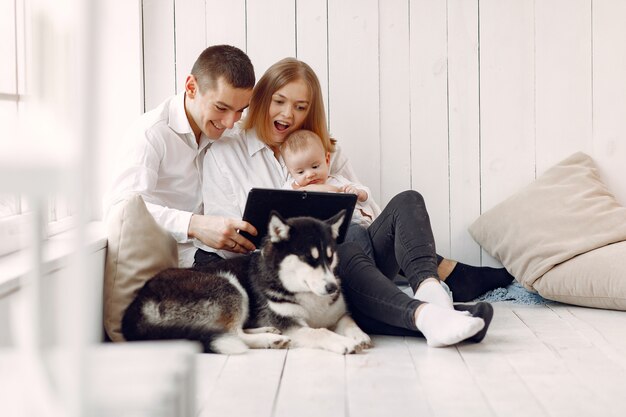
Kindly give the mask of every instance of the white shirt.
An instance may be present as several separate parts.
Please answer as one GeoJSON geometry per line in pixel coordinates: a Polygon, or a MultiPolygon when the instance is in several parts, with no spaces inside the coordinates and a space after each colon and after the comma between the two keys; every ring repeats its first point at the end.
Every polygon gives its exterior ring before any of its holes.
{"type": "MultiPolygon", "coordinates": [[[[326,184],[341,188],[347,185],[350,185],[357,189],[365,191],[369,197],[363,202],[357,200],[351,221],[368,228],[379,213],[381,212],[377,205],[371,197],[371,192],[369,188],[361,184],[349,180],[341,175],[336,174],[334,175],[329,175],[325,183],[326,184]]],[[[296,182],[290,175],[283,187],[285,189],[294,189],[292,185],[296,182]]]]}
{"type": "Polygon", "coordinates": [[[202,177],[204,156],[211,141],[203,133],[198,144],[185,113],[184,102],[184,92],[168,99],[156,108],[142,115],[126,134],[124,142],[126,146],[121,152],[113,186],[106,200],[106,211],[114,204],[135,194],[141,194],[149,211],[160,226],[169,231],[179,244],[179,265],[191,267],[196,249],[188,236],[188,228],[192,214],[202,214],[202,177]]]}
{"type": "MultiPolygon", "coordinates": [[[[204,204],[204,213],[208,215],[215,215],[241,219],[243,214],[248,193],[251,188],[281,188],[288,178],[288,171],[282,158],[276,159],[273,150],[257,137],[255,130],[244,131],[238,123],[233,129],[229,131],[207,151],[205,158],[202,192],[204,204]]],[[[331,174],[345,177],[353,181],[358,182],[355,174],[349,162],[338,146],[331,155],[330,166],[331,174]]],[[[207,251],[218,253],[221,257],[231,257],[235,255],[229,251],[218,251],[196,242],[197,246],[207,251]]]]}

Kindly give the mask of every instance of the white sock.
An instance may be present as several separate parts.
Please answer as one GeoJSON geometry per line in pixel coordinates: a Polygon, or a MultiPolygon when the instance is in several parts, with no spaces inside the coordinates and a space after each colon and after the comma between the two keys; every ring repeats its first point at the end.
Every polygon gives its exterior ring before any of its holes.
{"type": "Polygon", "coordinates": [[[434,304],[425,304],[421,309],[418,315],[416,322],[417,327],[424,335],[429,346],[434,347],[440,347],[452,345],[460,342],[474,335],[484,328],[485,324],[483,318],[468,316],[460,312],[440,307],[434,304]]]}
{"type": "Polygon", "coordinates": [[[435,304],[444,308],[453,309],[453,302],[449,294],[439,281],[429,280],[421,283],[414,295],[414,298],[425,302],[435,304]]]}

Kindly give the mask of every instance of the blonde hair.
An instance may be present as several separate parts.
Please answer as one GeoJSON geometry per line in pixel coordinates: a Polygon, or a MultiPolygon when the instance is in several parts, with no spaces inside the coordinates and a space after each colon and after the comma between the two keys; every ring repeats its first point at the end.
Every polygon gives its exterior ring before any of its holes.
{"type": "Polygon", "coordinates": [[[304,129],[300,129],[291,133],[280,146],[280,150],[284,157],[285,152],[291,152],[293,153],[310,148],[311,145],[317,143],[321,145],[324,152],[327,152],[324,147],[321,139],[315,132],[308,130],[304,129]]]}
{"type": "Polygon", "coordinates": [[[291,82],[302,80],[308,86],[310,97],[309,110],[301,128],[314,132],[321,140],[325,150],[333,153],[335,149],[335,140],[331,138],[328,132],[322,94],[320,84],[316,75],[309,65],[294,58],[284,58],[271,66],[263,75],[254,88],[244,125],[244,129],[248,130],[254,128],[259,138],[266,144],[270,144],[270,137],[269,108],[271,104],[273,94],[291,82]]]}

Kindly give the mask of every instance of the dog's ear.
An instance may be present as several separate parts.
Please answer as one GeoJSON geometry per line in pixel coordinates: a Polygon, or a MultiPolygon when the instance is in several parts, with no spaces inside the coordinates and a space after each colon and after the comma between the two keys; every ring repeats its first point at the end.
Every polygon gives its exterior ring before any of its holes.
{"type": "Polygon", "coordinates": [[[289,233],[290,227],[275,210],[270,213],[270,219],[268,227],[268,232],[271,241],[275,243],[289,238],[289,233]]]}
{"type": "Polygon", "coordinates": [[[329,219],[326,220],[326,224],[327,223],[331,225],[332,235],[334,239],[338,239],[337,238],[339,234],[339,230],[344,222],[345,217],[346,209],[342,210],[334,216],[329,219]]]}

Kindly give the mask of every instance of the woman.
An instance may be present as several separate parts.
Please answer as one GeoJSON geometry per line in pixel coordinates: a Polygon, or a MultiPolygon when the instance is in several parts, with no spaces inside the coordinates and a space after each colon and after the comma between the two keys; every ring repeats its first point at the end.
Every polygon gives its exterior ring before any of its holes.
{"type": "MultiPolygon", "coordinates": [[[[440,283],[438,275],[442,274],[457,301],[468,301],[488,290],[508,284],[513,278],[503,270],[472,267],[437,257],[427,212],[422,198],[416,191],[407,191],[393,198],[372,226],[370,236],[377,254],[375,263],[353,242],[344,243],[339,250],[340,261],[339,270],[345,293],[355,320],[366,332],[399,335],[424,335],[431,346],[449,345],[468,339],[479,342],[484,337],[493,312],[490,304],[480,303],[474,306],[453,306],[440,283]],[[417,300],[407,296],[390,280],[401,268],[417,294],[417,300]],[[395,229],[410,232],[396,234],[395,229]],[[471,315],[453,309],[470,311],[471,315]],[[476,320],[483,321],[479,327],[476,320]]],[[[254,89],[248,113],[243,125],[226,134],[225,138],[213,144],[204,159],[203,196],[205,214],[241,218],[248,191],[253,187],[280,188],[287,178],[287,171],[279,150],[280,145],[294,130],[307,129],[316,133],[331,153],[330,172],[358,182],[348,160],[327,133],[325,115],[319,81],[309,66],[293,57],[278,62],[268,69],[254,89]]],[[[198,264],[212,261],[218,254],[225,258],[230,255],[229,251],[241,253],[250,244],[242,237],[233,232],[228,238],[227,251],[204,248],[207,252],[197,251],[196,260],[198,264]]]]}

